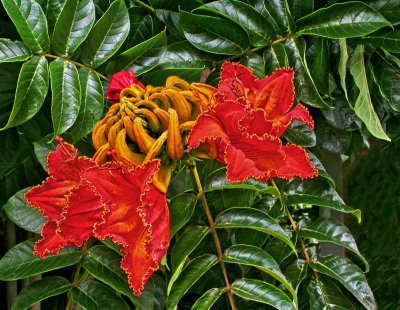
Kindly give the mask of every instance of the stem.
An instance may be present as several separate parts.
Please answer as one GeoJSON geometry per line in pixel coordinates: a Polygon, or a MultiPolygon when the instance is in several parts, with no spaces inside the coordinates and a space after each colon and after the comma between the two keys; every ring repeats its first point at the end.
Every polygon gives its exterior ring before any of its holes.
{"type": "Polygon", "coordinates": [[[55,59],[60,59],[60,58],[73,64],[79,67],[85,68],[90,71],[95,73],[102,79],[109,82],[110,80],[106,77],[93,69],[93,68],[85,66],[85,65],[79,63],[74,61],[67,58],[63,58],[58,56],[47,54],[42,54],[42,56],[55,59]]]}
{"type": "MultiPolygon", "coordinates": [[[[74,273],[73,281],[71,285],[73,287],[77,287],[80,271],[82,264],[82,259],[78,264],[76,268],[75,275],[74,273]]],[[[69,295],[67,304],[66,309],[67,310],[69,310],[71,305],[72,301],[71,295],[69,295]]],[[[86,253],[88,243],[87,241],[83,243],[82,250],[80,250],[84,253],[86,253]]]]}
{"type": "Polygon", "coordinates": [[[139,5],[148,10],[150,13],[155,14],[156,12],[156,10],[150,6],[139,0],[134,0],[132,1],[139,5]]]}
{"type": "Polygon", "coordinates": [[[289,37],[286,37],[276,40],[269,44],[251,49],[240,54],[229,57],[222,61],[217,62],[217,64],[220,64],[226,61],[228,61],[244,56],[258,51],[266,48],[271,47],[275,44],[285,41],[288,39],[289,39],[289,37]]]}
{"type": "Polygon", "coordinates": [[[198,195],[203,203],[204,209],[207,216],[212,234],[214,239],[218,254],[218,257],[220,262],[223,275],[225,280],[227,292],[232,310],[236,309],[234,302],[230,284],[228,278],[225,266],[222,260],[223,255],[222,252],[219,239],[215,229],[215,225],[206,200],[202,187],[195,163],[188,163],[188,167],[192,172],[194,176],[198,190],[199,194],[198,195]]]}

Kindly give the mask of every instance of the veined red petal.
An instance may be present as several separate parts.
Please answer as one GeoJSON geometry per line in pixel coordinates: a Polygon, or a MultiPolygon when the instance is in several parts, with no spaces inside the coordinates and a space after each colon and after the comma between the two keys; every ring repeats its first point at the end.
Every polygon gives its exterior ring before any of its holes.
{"type": "Polygon", "coordinates": [[[41,258],[44,258],[48,254],[58,254],[60,249],[73,244],[67,240],[59,233],[57,223],[54,221],[47,221],[42,228],[41,233],[42,239],[38,240],[35,244],[33,255],[37,255],[41,258]]]}
{"type": "Polygon", "coordinates": [[[281,119],[279,125],[275,127],[275,133],[279,138],[290,125],[294,119],[298,120],[309,126],[312,131],[314,128],[314,122],[307,108],[300,104],[299,104],[283,117],[281,119]]]}
{"type": "Polygon", "coordinates": [[[107,237],[111,237],[113,241],[122,246],[122,251],[125,255],[121,262],[121,266],[128,275],[128,281],[136,296],[139,296],[152,272],[158,269],[158,265],[168,247],[169,241],[169,216],[165,194],[161,193],[152,183],[153,176],[159,170],[159,161],[152,161],[142,166],[138,166],[131,170],[126,167],[104,170],[97,168],[87,170],[82,177],[93,186],[102,198],[109,211],[104,215],[105,221],[96,227],[95,236],[102,240],[107,237]]]}
{"type": "Polygon", "coordinates": [[[120,97],[120,93],[124,88],[128,88],[133,84],[139,85],[141,87],[145,90],[146,89],[144,85],[135,78],[134,73],[133,71],[123,71],[115,74],[111,76],[110,81],[110,83],[106,93],[106,99],[111,100],[112,104],[119,102],[120,97]]]}

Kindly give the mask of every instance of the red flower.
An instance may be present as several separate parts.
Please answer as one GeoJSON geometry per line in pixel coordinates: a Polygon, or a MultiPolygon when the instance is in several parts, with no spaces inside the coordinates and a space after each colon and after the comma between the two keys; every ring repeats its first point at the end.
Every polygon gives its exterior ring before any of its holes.
{"type": "Polygon", "coordinates": [[[135,78],[134,73],[133,71],[123,71],[115,74],[111,76],[110,83],[106,93],[106,99],[111,100],[112,104],[118,103],[120,99],[120,93],[123,89],[128,88],[133,84],[139,85],[144,90],[146,90],[145,86],[135,78]]]}
{"type": "Polygon", "coordinates": [[[165,195],[153,185],[153,177],[159,171],[160,162],[156,160],[135,168],[119,165],[114,163],[100,167],[91,160],[84,157],[78,157],[76,150],[68,144],[61,144],[48,157],[49,172],[50,176],[43,184],[32,189],[24,196],[31,206],[41,211],[48,220],[41,230],[42,239],[36,243],[34,253],[42,258],[49,253],[58,253],[60,249],[70,245],[81,246],[83,242],[93,236],[101,240],[110,237],[116,243],[122,246],[121,250],[125,255],[121,262],[121,268],[128,274],[128,281],[136,296],[140,296],[145,284],[153,272],[158,269],[158,265],[167,250],[169,242],[169,214],[165,195]]]}
{"type": "Polygon", "coordinates": [[[202,113],[198,118],[188,140],[188,145],[190,149],[199,148],[195,151],[201,157],[215,158],[227,166],[226,179],[231,182],[241,182],[251,177],[258,179],[265,182],[270,178],[277,177],[287,179],[297,176],[303,179],[317,176],[318,172],[311,163],[305,150],[295,145],[283,145],[280,137],[290,124],[293,119],[299,119],[313,129],[313,120],[304,106],[298,105],[290,111],[294,98],[293,71],[289,69],[279,69],[269,77],[259,80],[247,68],[235,63],[224,63],[218,92],[215,96],[216,103],[212,110],[202,113]]]}

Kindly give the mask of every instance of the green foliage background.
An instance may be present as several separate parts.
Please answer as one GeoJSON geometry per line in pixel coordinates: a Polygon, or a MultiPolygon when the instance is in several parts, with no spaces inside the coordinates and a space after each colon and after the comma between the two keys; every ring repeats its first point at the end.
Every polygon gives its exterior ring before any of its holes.
{"type": "MultiPolygon", "coordinates": [[[[374,298],[363,272],[369,267],[362,255],[373,265],[370,282],[379,304],[397,287],[395,280],[383,288],[381,274],[386,275],[387,269],[377,269],[382,258],[367,246],[372,235],[384,237],[368,219],[379,216],[390,236],[395,237],[395,229],[388,231],[380,198],[356,193],[376,193],[366,183],[357,181],[364,173],[372,183],[382,186],[391,181],[390,172],[397,171],[398,159],[393,145],[380,153],[374,152],[368,163],[377,163],[380,154],[392,168],[376,167],[377,171],[356,169],[363,174],[349,178],[349,197],[352,204],[363,209],[364,224],[351,224],[351,229],[359,235],[361,252],[344,224],[318,216],[317,207],[337,210],[360,219],[360,211],[346,205],[336,191],[335,184],[320,162],[327,150],[351,159],[376,139],[389,140],[399,137],[400,87],[400,3],[396,0],[377,1],[251,0],[188,1],[152,0],[148,2],[115,0],[2,0],[0,27],[0,147],[0,205],[4,205],[3,221],[10,220],[17,225],[17,244],[0,261],[0,280],[14,281],[44,273],[43,279],[33,282],[20,291],[12,309],[23,309],[39,301],[50,307],[63,307],[67,299],[87,309],[174,309],[177,304],[179,309],[228,309],[229,305],[214,244],[188,166],[180,162],[168,191],[172,236],[170,249],[160,270],[152,276],[142,297],[134,298],[127,285],[125,274],[119,267],[120,253],[111,242],[94,242],[86,254],[75,248],[66,249],[62,254],[41,260],[31,255],[33,240],[27,240],[39,232],[44,218],[26,204],[22,197],[27,188],[40,183],[46,176],[46,154],[55,147],[52,137],[61,134],[66,141],[73,142],[82,154],[92,156],[94,151],[90,141],[90,131],[108,108],[103,96],[110,75],[122,70],[132,70],[144,84],[163,85],[167,76],[176,75],[190,82],[199,81],[204,69],[210,70],[205,83],[217,86],[220,65],[227,60],[236,61],[250,68],[260,79],[280,67],[293,67],[295,72],[296,101],[307,105],[316,122],[315,132],[295,121],[282,137],[285,141],[306,147],[321,176],[310,180],[277,181],[277,186],[251,181],[236,185],[226,184],[223,167],[215,162],[202,160],[197,167],[215,221],[228,271],[238,309],[330,309],[336,307],[374,309],[374,298]],[[318,254],[322,240],[344,246],[353,260],[334,256],[323,258],[318,254]],[[85,270],[74,288],[70,281],[76,263],[85,270]],[[301,242],[305,243],[313,261],[305,263],[301,242]],[[300,230],[293,231],[286,210],[290,211],[300,230]]],[[[388,200],[397,195],[394,184],[392,193],[386,196],[388,208],[395,208],[397,204],[388,200]]],[[[2,238],[9,237],[3,224],[2,238]]]]}

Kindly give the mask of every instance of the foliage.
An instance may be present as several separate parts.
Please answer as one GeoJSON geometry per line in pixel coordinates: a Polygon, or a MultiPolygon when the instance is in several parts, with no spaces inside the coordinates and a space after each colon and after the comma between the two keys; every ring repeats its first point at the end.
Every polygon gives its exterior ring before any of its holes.
{"type": "MultiPolygon", "coordinates": [[[[248,67],[260,78],[272,74],[278,67],[293,67],[295,74],[296,101],[307,105],[315,121],[315,132],[295,121],[282,137],[287,141],[305,147],[319,172],[319,178],[302,181],[298,179],[267,184],[252,180],[230,185],[225,179],[225,169],[215,161],[204,160],[195,163],[221,244],[222,253],[217,252],[193,173],[193,165],[181,161],[175,170],[168,192],[171,223],[171,244],[160,270],[151,277],[141,297],[134,297],[119,263],[121,259],[119,248],[109,241],[93,241],[88,250],[71,247],[57,256],[48,256],[42,260],[32,255],[33,241],[20,236],[20,242],[0,259],[0,279],[6,281],[17,280],[43,273],[44,278],[27,286],[19,294],[12,309],[23,309],[44,299],[67,292],[69,299],[87,309],[133,308],[140,309],[211,309],[229,309],[228,295],[233,293],[237,309],[329,309],[334,307],[375,309],[374,298],[363,271],[370,269],[363,253],[367,253],[373,268],[380,264],[364,246],[359,250],[348,229],[343,224],[330,220],[317,218],[315,207],[331,209],[354,215],[360,221],[360,211],[347,206],[336,191],[335,185],[321,163],[324,150],[352,157],[374,137],[388,141],[399,136],[398,118],[400,91],[398,84],[400,73],[400,6],[397,0],[379,1],[248,0],[190,1],[151,0],[147,2],[115,0],[2,0],[0,37],[0,101],[0,202],[9,220],[22,228],[35,233],[39,232],[44,221],[40,213],[32,211],[22,198],[25,188],[38,184],[45,178],[46,154],[55,148],[54,137],[61,134],[66,141],[74,142],[82,155],[92,156],[94,152],[90,140],[90,133],[107,109],[104,93],[111,75],[122,70],[134,70],[136,77],[145,84],[164,85],[167,76],[176,75],[190,82],[199,81],[205,68],[209,73],[206,83],[217,87],[220,65],[227,60],[237,61],[248,67]],[[331,242],[342,246],[352,253],[352,260],[341,257],[319,257],[320,242],[331,242]],[[224,263],[231,287],[227,287],[221,272],[220,261],[224,263]],[[70,274],[75,263],[75,270],[84,270],[75,281],[70,274]]],[[[387,174],[368,174],[369,182],[388,180],[387,174]]],[[[363,214],[380,205],[369,200],[370,206],[363,214]]],[[[361,197],[351,200],[357,206],[361,197]]]]}

